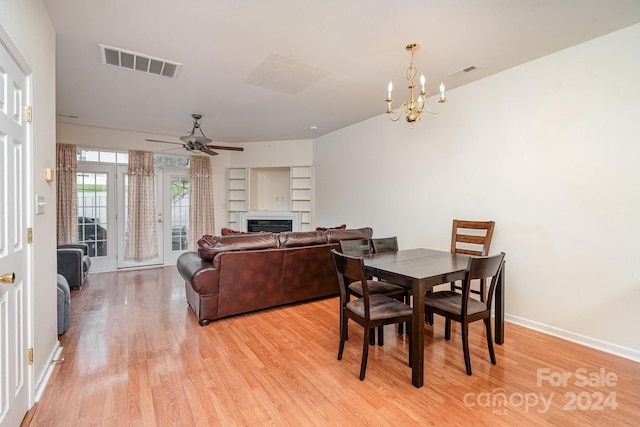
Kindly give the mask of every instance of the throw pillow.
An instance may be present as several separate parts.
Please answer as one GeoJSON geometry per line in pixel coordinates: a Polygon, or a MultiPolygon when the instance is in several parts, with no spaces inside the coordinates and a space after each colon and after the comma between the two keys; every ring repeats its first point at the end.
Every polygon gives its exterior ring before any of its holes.
{"type": "Polygon", "coordinates": [[[334,227],[316,227],[316,231],[326,231],[336,229],[346,229],[346,224],[342,224],[342,225],[334,227]]]}
{"type": "Polygon", "coordinates": [[[222,228],[221,231],[221,236],[237,235],[248,234],[252,234],[249,232],[247,232],[235,230],[228,228],[222,228]]]}

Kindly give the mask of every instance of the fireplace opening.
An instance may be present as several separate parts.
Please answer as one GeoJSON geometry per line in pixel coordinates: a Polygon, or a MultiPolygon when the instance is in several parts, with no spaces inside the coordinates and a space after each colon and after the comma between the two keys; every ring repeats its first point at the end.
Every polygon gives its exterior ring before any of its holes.
{"type": "Polygon", "coordinates": [[[256,232],[263,231],[276,233],[288,231],[292,231],[293,220],[273,219],[247,219],[247,232],[256,232]]]}

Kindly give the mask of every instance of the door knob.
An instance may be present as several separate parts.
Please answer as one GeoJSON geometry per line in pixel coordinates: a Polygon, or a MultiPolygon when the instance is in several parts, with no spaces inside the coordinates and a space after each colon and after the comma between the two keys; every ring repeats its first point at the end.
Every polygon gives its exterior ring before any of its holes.
{"type": "Polygon", "coordinates": [[[1,276],[0,277],[0,283],[5,284],[13,284],[15,281],[15,273],[11,272],[12,273],[6,273],[1,276]]]}
{"type": "Polygon", "coordinates": [[[162,218],[159,218],[158,221],[158,223],[162,223],[163,222],[162,218]]]}

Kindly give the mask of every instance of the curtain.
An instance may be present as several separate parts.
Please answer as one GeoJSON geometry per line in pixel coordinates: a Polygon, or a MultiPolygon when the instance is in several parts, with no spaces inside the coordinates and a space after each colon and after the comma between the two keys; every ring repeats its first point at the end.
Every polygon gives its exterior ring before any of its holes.
{"type": "Polygon", "coordinates": [[[61,244],[74,243],[78,242],[77,203],[77,146],[68,144],[56,144],[57,201],[57,243],[61,244]]]}
{"type": "Polygon", "coordinates": [[[141,261],[159,257],[158,242],[156,228],[156,205],[154,163],[152,152],[130,150],[128,168],[128,198],[127,221],[127,232],[125,250],[125,260],[141,261]]]}
{"type": "Polygon", "coordinates": [[[190,158],[190,191],[189,195],[190,199],[189,220],[189,250],[193,251],[197,250],[197,242],[203,235],[208,234],[213,235],[215,230],[214,217],[214,209],[213,184],[210,157],[192,155],[190,158]]]}

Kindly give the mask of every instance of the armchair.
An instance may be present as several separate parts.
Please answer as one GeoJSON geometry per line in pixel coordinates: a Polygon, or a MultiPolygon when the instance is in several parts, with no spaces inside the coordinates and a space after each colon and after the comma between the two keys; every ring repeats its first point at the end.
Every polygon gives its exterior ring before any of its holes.
{"type": "Polygon", "coordinates": [[[68,329],[70,321],[70,289],[67,280],[61,274],[57,274],[57,331],[58,335],[64,334],[68,329]]]}
{"type": "Polygon", "coordinates": [[[57,272],[64,276],[72,290],[79,290],[83,283],[89,271],[91,264],[91,259],[88,253],[88,245],[83,243],[69,244],[58,245],[57,250],[57,272]]]}

